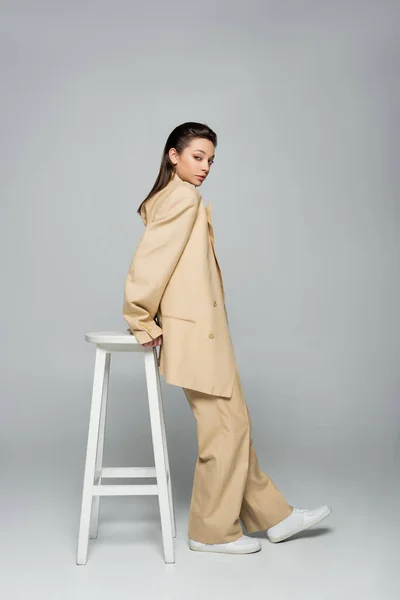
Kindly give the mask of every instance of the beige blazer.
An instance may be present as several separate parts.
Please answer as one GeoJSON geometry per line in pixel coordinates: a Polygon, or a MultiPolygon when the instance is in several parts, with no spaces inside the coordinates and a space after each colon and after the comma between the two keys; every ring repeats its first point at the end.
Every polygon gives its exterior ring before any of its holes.
{"type": "Polygon", "coordinates": [[[231,397],[235,373],[236,359],[230,334],[221,272],[214,249],[214,236],[212,224],[211,204],[205,205],[198,189],[175,174],[168,185],[143,204],[141,215],[146,227],[133,256],[125,282],[123,316],[138,342],[143,343],[163,334],[159,357],[159,370],[168,383],[210,394],[226,397],[231,397]]]}

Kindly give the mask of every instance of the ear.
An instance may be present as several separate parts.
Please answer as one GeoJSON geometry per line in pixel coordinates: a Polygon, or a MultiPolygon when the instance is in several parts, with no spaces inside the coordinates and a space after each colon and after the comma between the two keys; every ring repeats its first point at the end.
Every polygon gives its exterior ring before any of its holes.
{"type": "Polygon", "coordinates": [[[175,166],[176,166],[176,162],[175,162],[177,159],[177,153],[175,148],[171,148],[168,153],[171,161],[174,165],[175,166]]]}

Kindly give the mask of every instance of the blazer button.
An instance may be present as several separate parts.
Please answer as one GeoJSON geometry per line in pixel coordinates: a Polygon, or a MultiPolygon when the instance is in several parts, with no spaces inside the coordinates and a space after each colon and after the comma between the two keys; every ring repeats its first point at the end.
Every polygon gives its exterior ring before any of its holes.
{"type": "Polygon", "coordinates": [[[214,307],[217,306],[217,302],[215,300],[213,304],[214,307]]]}
{"type": "Polygon", "coordinates": [[[213,339],[215,336],[215,334],[211,332],[208,337],[211,339],[213,339]]]}

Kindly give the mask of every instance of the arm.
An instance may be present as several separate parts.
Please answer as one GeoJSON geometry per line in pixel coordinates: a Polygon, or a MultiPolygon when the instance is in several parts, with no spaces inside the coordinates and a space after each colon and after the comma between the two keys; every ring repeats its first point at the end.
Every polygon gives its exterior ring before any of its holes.
{"type": "Polygon", "coordinates": [[[123,316],[138,342],[142,344],[156,338],[162,334],[162,330],[154,321],[163,293],[189,239],[196,218],[199,202],[196,192],[185,186],[179,186],[172,191],[162,202],[156,210],[153,220],[146,227],[133,256],[125,282],[123,309],[123,316]]]}

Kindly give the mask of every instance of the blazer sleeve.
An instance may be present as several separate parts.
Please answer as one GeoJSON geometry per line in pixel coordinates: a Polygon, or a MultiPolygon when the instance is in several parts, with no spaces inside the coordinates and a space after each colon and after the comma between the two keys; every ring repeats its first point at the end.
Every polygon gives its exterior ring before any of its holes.
{"type": "Polygon", "coordinates": [[[153,219],[147,223],[145,230],[134,253],[125,282],[123,308],[123,316],[135,338],[142,344],[161,335],[163,331],[154,320],[164,291],[186,245],[188,241],[193,228],[198,209],[200,198],[195,191],[186,186],[179,186],[172,191],[160,204],[156,209],[153,219]]]}

